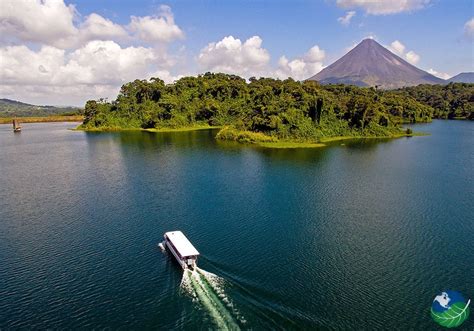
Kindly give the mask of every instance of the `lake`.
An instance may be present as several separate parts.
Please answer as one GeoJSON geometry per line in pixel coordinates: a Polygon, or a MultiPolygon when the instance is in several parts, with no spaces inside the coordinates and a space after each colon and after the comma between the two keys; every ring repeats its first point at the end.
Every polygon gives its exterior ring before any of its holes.
{"type": "MultiPolygon", "coordinates": [[[[436,294],[445,289],[458,290],[467,298],[474,299],[474,123],[465,121],[435,121],[430,124],[412,125],[413,130],[428,132],[429,136],[383,140],[361,140],[336,142],[325,148],[276,150],[216,141],[214,130],[173,133],[126,132],[118,133],[89,133],[73,131],[74,123],[23,124],[23,132],[14,135],[10,125],[0,125],[0,329],[192,329],[227,328],[238,329],[433,329],[437,326],[430,318],[430,306],[436,294]],[[169,253],[163,253],[157,246],[165,231],[182,230],[201,253],[198,264],[202,272],[185,275],[169,253]]],[[[461,327],[473,330],[473,313],[461,327]]]]}

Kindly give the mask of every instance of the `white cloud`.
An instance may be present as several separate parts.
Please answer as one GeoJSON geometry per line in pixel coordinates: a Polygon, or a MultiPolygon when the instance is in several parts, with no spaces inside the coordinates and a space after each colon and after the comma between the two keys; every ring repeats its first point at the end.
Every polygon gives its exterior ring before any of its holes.
{"type": "Polygon", "coordinates": [[[346,26],[350,24],[351,20],[356,14],[356,12],[354,11],[349,11],[345,13],[347,14],[346,15],[338,18],[337,21],[343,25],[346,26]]]}
{"type": "Polygon", "coordinates": [[[416,53],[412,51],[408,51],[410,52],[406,53],[405,57],[408,62],[414,65],[418,63],[420,59],[420,56],[416,53]]]}
{"type": "Polygon", "coordinates": [[[65,39],[69,38],[78,33],[77,28],[73,25],[73,20],[76,14],[74,5],[65,5],[64,1],[50,0],[33,0],[29,1],[13,0],[2,0],[0,15],[0,32],[2,39],[15,37],[25,41],[36,42],[53,45],[58,45],[65,39]]]}
{"type": "Polygon", "coordinates": [[[84,41],[95,40],[113,40],[125,38],[128,36],[127,31],[121,26],[95,13],[91,13],[86,19],[80,26],[80,39],[84,41]]]}
{"type": "Polygon", "coordinates": [[[318,45],[316,45],[311,48],[310,49],[303,57],[306,62],[314,63],[315,62],[320,62],[324,60],[325,56],[325,51],[321,49],[320,49],[318,45]]]}
{"type": "Polygon", "coordinates": [[[354,8],[360,8],[369,14],[376,15],[381,15],[394,14],[404,12],[410,12],[416,10],[422,9],[430,3],[430,0],[336,0],[336,4],[340,7],[345,9],[354,8]]]}
{"type": "Polygon", "coordinates": [[[51,46],[44,46],[38,51],[31,50],[25,46],[10,46],[0,48],[0,59],[0,94],[5,97],[38,104],[52,104],[83,105],[85,100],[98,97],[106,97],[110,95],[108,90],[114,89],[118,90],[116,86],[85,84],[91,81],[91,69],[82,67],[76,62],[68,63],[65,51],[51,46]]]}
{"type": "Polygon", "coordinates": [[[464,31],[466,36],[471,39],[474,39],[474,17],[473,17],[465,23],[464,27],[464,31]]]}
{"type": "Polygon", "coordinates": [[[0,48],[0,57],[3,61],[0,61],[0,81],[2,85],[43,84],[51,84],[54,72],[64,64],[65,56],[65,51],[51,46],[44,46],[37,52],[33,51],[23,45],[21,46],[11,46],[0,48]]]}
{"type": "Polygon", "coordinates": [[[72,5],[66,5],[63,0],[3,0],[0,9],[0,95],[26,101],[82,104],[88,99],[99,97],[114,97],[122,84],[135,79],[144,79],[157,76],[170,83],[181,76],[175,74],[176,63],[181,60],[177,51],[175,56],[168,53],[168,44],[185,36],[176,22],[169,6],[161,6],[157,16],[132,17],[129,25],[120,25],[96,13],[91,13],[83,18],[72,5]],[[134,44],[143,46],[122,46],[122,42],[129,43],[133,38],[134,44]]]}
{"type": "Polygon", "coordinates": [[[169,6],[162,5],[160,8],[160,12],[158,16],[151,16],[139,17],[131,16],[131,22],[128,27],[132,33],[141,39],[148,42],[171,42],[171,41],[184,38],[184,33],[175,23],[173,14],[169,6]]]}
{"type": "Polygon", "coordinates": [[[0,48],[0,56],[2,60],[0,64],[0,80],[2,84],[19,85],[23,84],[30,85],[34,84],[63,86],[80,84],[89,85],[117,85],[132,79],[146,76],[149,65],[157,58],[152,49],[141,47],[131,47],[123,48],[112,41],[91,41],[84,46],[67,55],[64,50],[49,46],[44,46],[38,51],[31,50],[25,46],[11,46],[0,48]]]}
{"type": "Polygon", "coordinates": [[[69,60],[63,70],[65,77],[72,77],[82,71],[82,79],[78,79],[77,83],[111,85],[117,85],[127,81],[146,76],[152,61],[156,60],[156,56],[151,48],[139,47],[131,47],[123,48],[113,41],[91,41],[83,47],[73,52],[69,55],[69,60]]]}
{"type": "Polygon", "coordinates": [[[141,17],[131,16],[129,25],[123,26],[115,23],[95,13],[91,13],[81,22],[80,17],[73,5],[66,5],[63,0],[4,0],[0,12],[0,40],[11,42],[32,42],[54,46],[60,48],[77,48],[92,40],[110,40],[119,41],[134,37],[146,43],[167,43],[184,38],[184,33],[175,22],[170,6],[161,6],[158,15],[141,17]]]}
{"type": "Polygon", "coordinates": [[[145,79],[156,75],[169,82],[175,79],[171,74],[166,66],[157,68],[157,64],[167,63],[167,53],[161,53],[155,49],[142,47],[123,47],[112,41],[91,41],[84,46],[70,53],[51,46],[43,46],[37,52],[24,46],[9,46],[0,48],[0,93],[7,94],[13,94],[17,99],[26,100],[31,100],[33,90],[37,96],[42,95],[45,100],[60,102],[63,95],[68,91],[72,94],[73,103],[78,99],[83,101],[97,96],[114,98],[118,89],[123,83],[137,79],[145,79]]]}
{"type": "Polygon", "coordinates": [[[268,51],[262,47],[262,39],[258,36],[254,36],[243,42],[239,39],[229,35],[218,42],[209,43],[206,47],[202,49],[197,59],[199,64],[204,71],[221,72],[239,75],[246,78],[265,76],[283,79],[291,77],[297,80],[306,79],[319,72],[324,67],[322,62],[325,58],[325,51],[321,49],[316,45],[311,48],[303,55],[290,60],[285,56],[281,56],[276,67],[270,66],[270,56],[268,51]]]}
{"type": "Polygon", "coordinates": [[[86,100],[103,98],[107,98],[111,100],[115,98],[120,90],[120,86],[98,85],[85,85],[63,86],[65,87],[58,86],[26,85],[22,85],[20,90],[16,85],[0,85],[0,95],[7,98],[18,100],[32,104],[45,105],[53,105],[78,106],[83,107],[86,100]]]}
{"type": "Polygon", "coordinates": [[[184,75],[172,75],[168,70],[160,69],[162,70],[158,70],[148,75],[150,79],[152,77],[157,77],[161,79],[167,84],[172,83],[184,77],[184,75]]]}
{"type": "Polygon", "coordinates": [[[447,73],[440,72],[433,70],[435,69],[430,68],[427,72],[435,76],[445,80],[450,78],[452,76],[447,73]]]}
{"type": "Polygon", "coordinates": [[[206,47],[202,49],[197,59],[200,66],[205,70],[235,74],[246,77],[262,75],[265,71],[270,59],[270,55],[266,49],[262,47],[262,39],[256,35],[243,42],[239,39],[232,36],[228,36],[217,42],[209,43],[206,47]]]}
{"type": "Polygon", "coordinates": [[[405,51],[405,45],[403,45],[400,41],[396,40],[390,44],[390,50],[391,50],[395,53],[400,56],[403,56],[405,51]]]}
{"type": "Polygon", "coordinates": [[[399,56],[403,58],[408,62],[414,65],[416,65],[419,61],[420,60],[420,56],[412,50],[405,52],[406,48],[405,45],[398,40],[396,40],[390,44],[387,48],[394,53],[399,56]]]}
{"type": "Polygon", "coordinates": [[[54,40],[46,44],[65,49],[72,49],[80,47],[86,44],[87,42],[95,40],[101,40],[105,41],[110,40],[118,41],[127,40],[129,37],[128,32],[121,25],[114,23],[110,20],[103,17],[95,13],[92,13],[81,23],[77,27],[74,33],[66,37],[54,40]]]}
{"type": "Polygon", "coordinates": [[[278,64],[278,68],[275,73],[276,77],[284,79],[284,78],[291,77],[297,80],[301,80],[306,79],[316,74],[321,71],[324,67],[322,62],[325,57],[325,50],[320,49],[318,45],[315,45],[306,53],[301,57],[292,60],[288,60],[285,55],[279,58],[278,64]]]}

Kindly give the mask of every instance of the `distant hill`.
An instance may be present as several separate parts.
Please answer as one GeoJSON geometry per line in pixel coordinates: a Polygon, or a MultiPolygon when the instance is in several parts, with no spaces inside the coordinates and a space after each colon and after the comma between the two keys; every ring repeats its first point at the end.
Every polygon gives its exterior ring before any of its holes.
{"type": "Polygon", "coordinates": [[[448,82],[452,82],[469,83],[474,83],[474,72],[465,72],[461,73],[448,79],[448,82]]]}
{"type": "Polygon", "coordinates": [[[0,99],[0,117],[31,117],[42,116],[61,115],[65,115],[76,114],[80,112],[82,108],[74,107],[66,107],[44,106],[33,105],[25,103],[18,101],[7,99],[0,99]]]}
{"type": "Polygon", "coordinates": [[[387,89],[391,89],[422,84],[445,84],[446,81],[430,74],[412,65],[382,46],[373,39],[365,39],[349,52],[332,64],[314,76],[308,79],[318,81],[323,84],[350,84],[360,86],[377,86],[387,89]]]}

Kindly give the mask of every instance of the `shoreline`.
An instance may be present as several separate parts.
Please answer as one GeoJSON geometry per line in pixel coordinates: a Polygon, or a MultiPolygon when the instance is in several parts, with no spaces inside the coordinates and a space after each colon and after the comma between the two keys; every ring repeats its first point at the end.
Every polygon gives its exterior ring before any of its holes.
{"type": "Polygon", "coordinates": [[[0,117],[0,124],[11,124],[14,119],[17,119],[21,123],[36,123],[59,122],[81,122],[85,119],[82,115],[69,115],[65,116],[55,116],[33,117],[0,117]]]}
{"type": "Polygon", "coordinates": [[[406,137],[427,136],[431,135],[429,133],[421,132],[414,132],[409,134],[405,133],[402,132],[401,134],[397,134],[386,136],[345,136],[329,137],[321,138],[319,141],[322,143],[326,143],[345,140],[360,139],[392,139],[406,137]]]}
{"type": "Polygon", "coordinates": [[[111,132],[134,131],[148,132],[161,133],[180,132],[195,131],[202,130],[221,129],[223,126],[213,126],[209,125],[205,126],[193,126],[178,128],[151,128],[147,129],[139,128],[81,128],[81,124],[75,128],[70,130],[76,131],[93,132],[111,132]]]}
{"type": "Polygon", "coordinates": [[[408,137],[428,135],[428,134],[420,132],[413,132],[399,131],[380,136],[344,136],[322,137],[312,140],[305,140],[279,139],[273,136],[269,136],[261,132],[242,131],[226,126],[216,135],[216,139],[224,141],[231,141],[246,145],[254,145],[266,148],[291,149],[292,148],[318,148],[327,146],[328,143],[346,140],[369,139],[390,139],[404,137],[408,137]]]}
{"type": "MultiPolygon", "coordinates": [[[[318,148],[327,147],[328,143],[347,140],[374,139],[394,139],[406,137],[426,136],[430,135],[428,133],[418,132],[408,134],[404,134],[388,136],[346,136],[332,137],[322,138],[317,142],[298,142],[286,141],[264,142],[257,142],[249,143],[249,145],[255,145],[260,146],[266,148],[283,149],[306,148],[318,148]]],[[[244,143],[238,142],[244,144],[244,143]]]]}
{"type": "MultiPolygon", "coordinates": [[[[422,132],[413,132],[408,134],[403,131],[398,134],[383,136],[345,136],[323,137],[315,141],[302,141],[280,140],[273,137],[265,136],[265,138],[260,141],[254,140],[241,141],[232,139],[223,139],[216,136],[216,139],[223,141],[235,142],[242,145],[255,146],[266,148],[279,149],[315,148],[327,147],[329,143],[347,140],[370,139],[393,139],[405,137],[426,136],[430,134],[422,132]]],[[[226,127],[222,126],[212,126],[208,125],[177,128],[152,128],[148,129],[138,128],[80,128],[82,124],[71,130],[75,131],[94,132],[119,132],[134,131],[158,133],[186,132],[203,130],[222,129],[226,127]]],[[[261,133],[252,133],[258,135],[264,135],[261,133]]]]}

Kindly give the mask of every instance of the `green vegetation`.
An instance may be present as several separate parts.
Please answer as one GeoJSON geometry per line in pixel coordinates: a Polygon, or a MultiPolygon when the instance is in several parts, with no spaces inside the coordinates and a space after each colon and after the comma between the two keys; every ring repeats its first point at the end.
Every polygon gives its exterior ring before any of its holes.
{"type": "Polygon", "coordinates": [[[59,115],[64,116],[76,116],[82,114],[82,109],[75,107],[66,107],[44,106],[40,106],[28,104],[8,99],[0,99],[0,118],[27,117],[43,117],[59,115]]]}
{"type": "Polygon", "coordinates": [[[217,133],[216,137],[217,139],[233,141],[244,143],[266,143],[277,142],[277,138],[269,136],[261,132],[244,131],[235,129],[234,127],[226,126],[217,133]]]}
{"type": "MultiPolygon", "coordinates": [[[[166,85],[161,79],[137,80],[123,85],[117,99],[111,102],[102,99],[97,101],[91,100],[85,104],[85,118],[80,130],[117,130],[138,129],[156,131],[224,126],[217,136],[218,139],[277,146],[314,145],[329,138],[392,137],[412,135],[412,132],[404,131],[399,127],[401,123],[427,122],[442,112],[420,98],[420,102],[406,90],[387,91],[343,85],[335,85],[323,86],[313,81],[298,82],[291,79],[281,80],[265,78],[245,80],[234,75],[208,73],[195,77],[185,77],[172,84],[166,85]]],[[[470,93],[473,84],[449,84],[456,87],[454,95],[470,93]]],[[[472,110],[472,99],[464,108],[472,110]]]]}
{"type": "Polygon", "coordinates": [[[435,118],[448,119],[465,119],[474,120],[474,84],[462,83],[451,83],[447,85],[420,85],[413,87],[409,87],[397,90],[401,95],[414,98],[420,102],[433,108],[434,109],[433,116],[435,118]]]}

